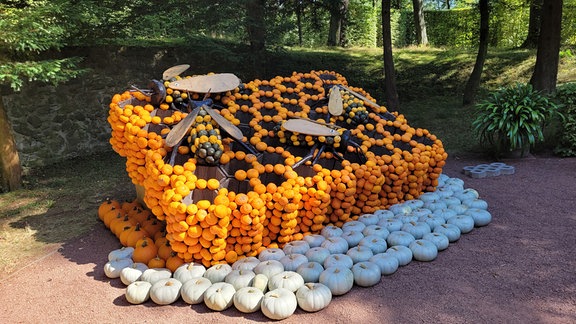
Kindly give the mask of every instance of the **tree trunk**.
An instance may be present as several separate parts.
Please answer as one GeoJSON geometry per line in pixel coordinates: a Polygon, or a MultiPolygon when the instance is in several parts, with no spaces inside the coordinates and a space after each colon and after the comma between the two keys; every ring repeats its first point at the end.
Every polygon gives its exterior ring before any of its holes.
{"type": "Polygon", "coordinates": [[[428,42],[424,15],[423,8],[423,0],[413,0],[413,9],[414,19],[416,31],[416,36],[418,45],[428,46],[428,42]]]}
{"type": "Polygon", "coordinates": [[[337,46],[341,44],[341,40],[343,23],[343,7],[347,4],[348,0],[333,0],[328,2],[328,9],[330,13],[329,31],[327,43],[327,46],[337,46]]]}
{"type": "Polygon", "coordinates": [[[543,0],[531,0],[530,3],[529,19],[528,34],[525,40],[521,46],[523,48],[536,48],[538,44],[538,39],[540,32],[540,28],[542,9],[543,0]]]}
{"type": "Polygon", "coordinates": [[[561,39],[562,11],[563,0],[544,0],[542,10],[540,33],[538,44],[536,63],[530,82],[535,89],[547,93],[551,93],[555,91],[556,87],[559,58],[559,54],[561,39]]]}
{"type": "Polygon", "coordinates": [[[465,87],[463,99],[463,103],[465,106],[474,102],[476,93],[480,85],[481,76],[488,48],[489,24],[489,13],[488,0],[479,0],[480,18],[480,36],[478,53],[474,67],[472,72],[465,87]]]}
{"type": "Polygon", "coordinates": [[[4,106],[2,97],[0,94],[0,172],[0,192],[5,191],[10,191],[20,189],[22,185],[21,170],[19,157],[15,142],[4,106]]]}
{"type": "Polygon", "coordinates": [[[302,17],[303,11],[302,4],[299,0],[299,2],[297,5],[296,13],[297,17],[297,21],[298,35],[299,46],[302,46],[303,44],[303,40],[302,21],[302,17]]]}
{"type": "Polygon", "coordinates": [[[446,8],[444,9],[450,10],[451,8],[450,0],[445,0],[445,6],[446,8]]]}
{"type": "Polygon", "coordinates": [[[346,47],[348,44],[347,34],[348,14],[349,0],[342,0],[341,6],[340,9],[340,18],[341,16],[340,23],[340,24],[339,46],[344,47],[346,47]]]}
{"type": "Polygon", "coordinates": [[[387,107],[388,111],[397,111],[399,106],[399,100],[396,85],[395,72],[392,51],[391,26],[390,22],[391,14],[390,8],[391,2],[390,0],[382,0],[382,25],[383,47],[383,60],[384,66],[385,88],[387,107]]]}
{"type": "Polygon", "coordinates": [[[265,0],[246,0],[246,27],[249,40],[252,51],[260,51],[264,50],[265,46],[265,39],[266,33],[264,17],[265,17],[265,0]]]}

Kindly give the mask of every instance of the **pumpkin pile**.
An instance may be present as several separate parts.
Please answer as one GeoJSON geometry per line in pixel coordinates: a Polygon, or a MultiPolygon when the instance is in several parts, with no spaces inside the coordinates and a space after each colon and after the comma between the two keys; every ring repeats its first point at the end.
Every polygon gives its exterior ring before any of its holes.
{"type": "MultiPolygon", "coordinates": [[[[220,129],[209,114],[198,114],[182,145],[170,148],[165,142],[166,135],[189,114],[178,108],[188,99],[199,100],[205,99],[206,94],[182,92],[169,87],[170,82],[165,81],[166,95],[162,102],[156,104],[147,91],[128,91],[113,96],[108,119],[112,130],[110,142],[114,150],[126,159],[126,171],[137,188],[143,188],[143,202],[153,216],[165,225],[165,238],[177,258],[186,263],[195,262],[208,266],[224,263],[232,264],[240,259],[257,256],[267,248],[280,248],[291,242],[319,233],[327,226],[341,227],[365,214],[371,214],[435,190],[447,156],[440,140],[426,130],[409,126],[403,115],[389,112],[384,107],[371,105],[355,96],[350,90],[374,101],[362,88],[349,87],[344,76],[332,71],[313,71],[242,83],[232,92],[209,94],[214,110],[242,131],[242,143],[233,140],[220,129]],[[291,132],[283,128],[283,121],[297,118],[338,126],[340,130],[349,131],[350,138],[314,136],[291,132]],[[331,116],[328,110],[328,94],[334,84],[346,86],[340,89],[344,110],[340,116],[331,116]],[[312,151],[319,156],[304,162],[303,158],[312,151]],[[332,149],[321,150],[317,143],[332,149]],[[342,145],[351,142],[356,145],[342,145]]],[[[175,76],[175,81],[187,77],[175,76]]]]}
{"type": "MultiPolygon", "coordinates": [[[[166,263],[166,268],[157,263],[141,261],[140,243],[134,247],[124,247],[110,252],[104,271],[109,278],[118,278],[126,285],[125,298],[130,304],[142,304],[150,300],[159,305],[171,304],[180,300],[189,305],[204,303],[210,310],[223,311],[233,306],[242,313],[252,313],[260,311],[268,318],[278,320],[289,317],[299,308],[307,312],[320,311],[329,305],[333,298],[348,293],[354,286],[369,287],[378,284],[383,276],[388,276],[415,260],[419,262],[433,261],[439,253],[447,248],[464,234],[490,223],[491,215],[487,210],[488,205],[474,189],[464,189],[462,180],[442,175],[437,191],[424,193],[417,199],[393,205],[388,209],[379,210],[372,214],[363,214],[340,227],[327,224],[318,234],[309,234],[298,240],[284,244],[283,248],[273,247],[262,250],[258,256],[246,256],[230,264],[224,263],[207,267],[199,263],[166,263]]],[[[100,208],[112,210],[122,208],[122,204],[118,207],[111,207],[116,203],[104,202],[100,208]]],[[[125,203],[129,210],[131,203],[125,203]]],[[[146,242],[145,237],[139,242],[146,242]]]]}

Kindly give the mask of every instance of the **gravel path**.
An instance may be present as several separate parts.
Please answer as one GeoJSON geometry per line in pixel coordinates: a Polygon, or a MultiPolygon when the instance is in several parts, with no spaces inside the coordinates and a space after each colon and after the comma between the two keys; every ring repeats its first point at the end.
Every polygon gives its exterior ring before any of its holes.
{"type": "MultiPolygon", "coordinates": [[[[328,308],[316,313],[307,313],[299,309],[283,323],[501,323],[576,323],[576,234],[576,159],[536,157],[522,160],[504,161],[516,168],[516,174],[480,179],[469,178],[460,172],[464,166],[483,163],[488,161],[450,158],[444,170],[448,176],[463,178],[466,187],[478,190],[482,198],[488,202],[493,219],[491,225],[473,230],[440,254],[436,260],[426,263],[413,261],[392,275],[384,277],[378,285],[368,288],[355,287],[346,295],[334,298],[328,308]]],[[[158,306],[150,302],[143,305],[129,305],[124,298],[124,288],[120,280],[106,279],[102,269],[109,251],[120,246],[117,239],[102,226],[96,226],[89,234],[64,244],[0,282],[0,323],[79,323],[160,322],[243,323],[268,321],[260,312],[245,315],[232,308],[223,312],[213,312],[203,305],[190,306],[181,301],[168,306],[158,306]]]]}

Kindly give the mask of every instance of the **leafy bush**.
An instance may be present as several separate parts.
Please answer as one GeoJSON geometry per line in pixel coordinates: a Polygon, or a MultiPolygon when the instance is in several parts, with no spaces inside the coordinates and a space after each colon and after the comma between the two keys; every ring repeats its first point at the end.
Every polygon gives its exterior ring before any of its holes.
{"type": "Polygon", "coordinates": [[[553,100],[561,107],[561,111],[564,117],[565,117],[560,130],[560,139],[558,145],[555,150],[556,154],[566,157],[572,156],[576,156],[576,83],[567,83],[557,87],[553,100]]]}
{"type": "Polygon", "coordinates": [[[530,84],[519,84],[507,87],[491,93],[488,99],[476,104],[477,114],[472,125],[482,144],[489,144],[498,156],[506,152],[522,150],[522,154],[532,146],[539,142],[544,142],[543,128],[555,115],[559,115],[558,106],[546,96],[534,90],[530,84]]]}

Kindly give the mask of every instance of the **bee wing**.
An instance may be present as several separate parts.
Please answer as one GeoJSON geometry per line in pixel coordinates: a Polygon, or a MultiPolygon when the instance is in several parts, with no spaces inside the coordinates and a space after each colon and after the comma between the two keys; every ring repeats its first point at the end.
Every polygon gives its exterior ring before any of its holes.
{"type": "Polygon", "coordinates": [[[172,67],[168,69],[163,72],[163,80],[169,80],[177,76],[178,76],[185,71],[191,66],[187,64],[183,64],[181,65],[177,65],[172,67]]]}
{"type": "Polygon", "coordinates": [[[170,83],[169,87],[176,90],[196,92],[197,93],[217,93],[226,92],[234,89],[240,85],[240,79],[232,73],[222,73],[221,74],[203,75],[195,76],[175,81],[170,83]]]}
{"type": "Polygon", "coordinates": [[[168,146],[173,147],[180,142],[187,133],[190,128],[194,123],[199,111],[198,107],[190,113],[173,128],[171,129],[166,138],[165,141],[168,146]]]}
{"type": "Polygon", "coordinates": [[[320,124],[310,120],[304,119],[289,119],[284,122],[282,126],[287,130],[293,132],[309,135],[316,136],[332,136],[341,135],[338,131],[334,129],[320,124]]]}
{"type": "Polygon", "coordinates": [[[216,111],[208,106],[204,105],[203,107],[210,115],[222,129],[228,133],[234,140],[242,141],[243,137],[244,137],[242,131],[228,120],[222,116],[216,111]]]}

